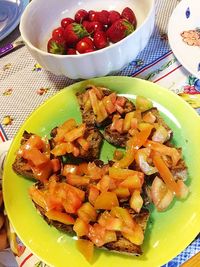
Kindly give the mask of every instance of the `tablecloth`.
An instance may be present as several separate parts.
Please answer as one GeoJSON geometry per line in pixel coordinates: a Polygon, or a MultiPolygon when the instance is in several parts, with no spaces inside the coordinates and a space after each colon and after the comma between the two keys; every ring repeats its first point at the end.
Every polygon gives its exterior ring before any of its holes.
{"type": "MultiPolygon", "coordinates": [[[[26,47],[22,47],[0,59],[0,139],[0,143],[13,138],[22,124],[31,113],[34,110],[47,99],[55,94],[60,90],[77,81],[61,76],[55,76],[41,67],[30,55],[26,47]]],[[[154,31],[145,49],[124,69],[114,75],[137,77],[157,83],[173,91],[178,94],[196,109],[198,113],[200,110],[200,81],[185,70],[175,57],[169,46],[167,35],[167,27],[169,18],[173,10],[179,1],[177,0],[156,0],[156,22],[154,31]]],[[[184,262],[195,254],[200,250],[200,238],[197,237],[182,253],[162,267],[179,267],[184,262]]],[[[30,266],[46,266],[27,249],[20,257],[17,257],[19,267],[30,266]]],[[[21,39],[18,28],[12,34],[1,42],[0,46],[5,44],[5,43],[21,39]]],[[[5,257],[5,253],[10,253],[9,250],[0,253],[0,264],[2,257],[5,257]]],[[[14,267],[8,263],[6,266],[14,267]]]]}

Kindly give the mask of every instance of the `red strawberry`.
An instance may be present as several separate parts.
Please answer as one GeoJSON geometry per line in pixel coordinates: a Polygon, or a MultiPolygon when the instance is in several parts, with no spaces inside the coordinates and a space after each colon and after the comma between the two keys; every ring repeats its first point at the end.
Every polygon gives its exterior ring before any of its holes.
{"type": "Polygon", "coordinates": [[[101,24],[105,25],[108,25],[108,21],[109,13],[107,10],[103,10],[99,12],[98,11],[98,15],[97,22],[98,20],[101,24]]]}
{"type": "Polygon", "coordinates": [[[90,10],[88,13],[88,17],[89,21],[98,21],[98,12],[93,10],[90,10]]]}
{"type": "Polygon", "coordinates": [[[56,40],[58,39],[59,40],[63,38],[64,34],[64,29],[61,27],[57,28],[52,31],[52,38],[56,40]]]}
{"type": "Polygon", "coordinates": [[[78,10],[75,14],[75,18],[74,16],[76,22],[79,23],[84,22],[82,21],[87,20],[88,16],[88,12],[86,10],[82,9],[78,10]]]}
{"type": "Polygon", "coordinates": [[[70,24],[74,22],[76,22],[71,18],[66,17],[68,18],[63,18],[61,21],[61,25],[64,29],[65,28],[70,24]]]}
{"type": "Polygon", "coordinates": [[[127,20],[136,27],[137,21],[136,22],[136,17],[133,11],[133,10],[128,7],[124,8],[121,14],[121,17],[127,20]]]}
{"type": "Polygon", "coordinates": [[[64,54],[65,50],[66,44],[64,39],[56,39],[50,38],[52,39],[49,39],[47,46],[47,50],[49,53],[56,54],[64,54]]]}
{"type": "Polygon", "coordinates": [[[131,23],[124,19],[119,19],[111,25],[108,29],[106,33],[108,38],[110,42],[115,43],[121,40],[130,34],[134,31],[134,27],[131,23]]]}
{"type": "Polygon", "coordinates": [[[114,22],[121,18],[121,16],[119,12],[114,10],[110,10],[112,11],[109,11],[108,22],[109,25],[113,24],[114,22]]]}
{"type": "Polygon", "coordinates": [[[67,55],[72,55],[77,54],[75,49],[73,48],[68,48],[67,51],[67,55]]]}
{"type": "Polygon", "coordinates": [[[91,21],[93,22],[88,21],[84,21],[83,24],[84,28],[85,27],[89,34],[92,34],[97,31],[103,31],[103,27],[104,28],[102,24],[100,22],[96,21],[91,21]]]}
{"type": "Polygon", "coordinates": [[[81,39],[81,41],[80,39],[76,45],[76,49],[79,53],[83,54],[81,53],[87,53],[89,51],[94,51],[94,44],[92,40],[92,39],[89,38],[89,37],[85,37],[81,39]]]}
{"type": "Polygon", "coordinates": [[[74,22],[74,23],[68,25],[65,29],[64,33],[64,37],[66,41],[67,45],[73,45],[79,41],[82,38],[89,35],[86,29],[80,24],[74,22]]]}
{"type": "Polygon", "coordinates": [[[105,32],[103,31],[97,31],[94,33],[94,37],[93,38],[94,44],[97,49],[101,49],[106,47],[107,45],[108,47],[108,40],[105,32]]]}

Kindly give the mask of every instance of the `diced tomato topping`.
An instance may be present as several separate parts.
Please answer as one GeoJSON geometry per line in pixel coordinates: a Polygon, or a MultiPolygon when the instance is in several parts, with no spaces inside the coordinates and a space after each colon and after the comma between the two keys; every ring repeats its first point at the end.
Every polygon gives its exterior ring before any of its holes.
{"type": "Polygon", "coordinates": [[[55,210],[50,210],[46,212],[45,215],[46,216],[50,219],[53,220],[63,223],[67,225],[73,225],[75,221],[73,217],[72,217],[66,213],[55,210]]]}
{"type": "Polygon", "coordinates": [[[134,190],[132,194],[129,202],[130,206],[135,212],[139,213],[143,205],[143,198],[141,197],[140,190],[134,190]]]}
{"type": "Polygon", "coordinates": [[[96,199],[100,193],[100,192],[95,186],[91,185],[90,184],[88,199],[91,204],[94,205],[94,204],[96,200],[96,199]]]}
{"type": "Polygon", "coordinates": [[[79,217],[80,218],[87,222],[94,221],[95,221],[97,217],[97,213],[95,209],[89,202],[84,202],[86,203],[83,203],[81,207],[78,209],[77,213],[79,217]]]}
{"type": "Polygon", "coordinates": [[[52,168],[54,173],[58,172],[61,168],[61,165],[59,159],[55,158],[51,160],[52,168]]]}
{"type": "Polygon", "coordinates": [[[87,261],[91,263],[93,258],[94,249],[94,245],[93,242],[92,242],[88,240],[82,239],[78,239],[76,242],[76,244],[77,248],[86,259],[87,261]]]}
{"type": "Polygon", "coordinates": [[[84,236],[88,235],[89,229],[89,224],[87,222],[80,218],[77,218],[74,224],[73,229],[76,233],[78,237],[83,236],[84,236]]]}
{"type": "Polygon", "coordinates": [[[88,185],[90,181],[89,177],[87,176],[82,176],[71,173],[67,174],[67,183],[71,184],[69,185],[78,186],[76,187],[81,186],[88,185]]]}
{"type": "Polygon", "coordinates": [[[117,199],[116,193],[112,192],[102,192],[96,199],[94,205],[95,209],[99,209],[110,210],[114,207],[119,206],[118,197],[117,199]]]}

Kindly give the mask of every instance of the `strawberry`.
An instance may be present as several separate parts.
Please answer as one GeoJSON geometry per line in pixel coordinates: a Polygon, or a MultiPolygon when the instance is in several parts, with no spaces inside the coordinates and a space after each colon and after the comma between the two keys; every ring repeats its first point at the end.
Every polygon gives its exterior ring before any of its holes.
{"type": "Polygon", "coordinates": [[[67,51],[67,55],[73,55],[77,54],[76,50],[73,48],[68,48],[67,51]]]}
{"type": "Polygon", "coordinates": [[[74,17],[76,22],[78,23],[82,23],[85,19],[86,21],[88,17],[88,12],[86,10],[82,9],[81,9],[76,12],[74,17]]]}
{"type": "Polygon", "coordinates": [[[93,38],[94,44],[97,49],[101,49],[106,47],[107,45],[108,47],[108,40],[105,32],[103,31],[97,31],[94,33],[94,37],[93,38]]]}
{"type": "Polygon", "coordinates": [[[66,17],[68,18],[64,18],[61,20],[61,24],[62,28],[65,28],[70,24],[74,22],[75,22],[72,18],[66,17]]]}
{"type": "Polygon", "coordinates": [[[88,17],[89,21],[98,21],[98,12],[93,10],[90,10],[88,13],[88,17]]]}
{"type": "Polygon", "coordinates": [[[130,34],[134,31],[134,26],[128,21],[124,19],[120,19],[116,21],[108,28],[108,30],[106,32],[108,38],[110,42],[115,43],[121,40],[130,34]]]}
{"type": "Polygon", "coordinates": [[[70,24],[65,28],[64,33],[64,37],[66,41],[67,45],[73,45],[75,44],[82,38],[89,35],[87,31],[82,25],[75,22],[70,24]]]}
{"type": "Polygon", "coordinates": [[[114,10],[110,10],[112,11],[109,11],[108,22],[109,25],[113,24],[114,22],[121,18],[121,16],[119,12],[114,10]]]}
{"type": "Polygon", "coordinates": [[[49,39],[47,46],[47,50],[49,53],[56,54],[64,54],[65,50],[66,44],[64,39],[56,39],[50,38],[52,39],[49,39]]]}
{"type": "Polygon", "coordinates": [[[127,7],[125,8],[124,8],[121,14],[121,17],[127,20],[133,25],[134,25],[135,28],[137,23],[136,21],[136,17],[133,11],[133,10],[128,7],[127,7]]]}
{"type": "Polygon", "coordinates": [[[109,13],[107,10],[103,10],[99,12],[98,13],[97,21],[98,21],[103,25],[108,25],[108,21],[109,13]]]}
{"type": "Polygon", "coordinates": [[[76,49],[79,53],[83,54],[81,53],[87,53],[88,51],[91,52],[89,51],[94,51],[94,44],[92,40],[92,39],[89,38],[89,37],[85,37],[81,39],[81,41],[80,39],[76,45],[76,49]]]}
{"type": "Polygon", "coordinates": [[[87,21],[83,21],[83,23],[82,23],[84,27],[85,27],[89,34],[92,34],[97,31],[101,31],[103,30],[103,26],[100,22],[96,21],[91,21],[93,22],[87,21]]]}
{"type": "Polygon", "coordinates": [[[52,31],[52,38],[56,40],[58,39],[59,40],[63,38],[64,30],[64,28],[60,27],[57,28],[52,31]]]}

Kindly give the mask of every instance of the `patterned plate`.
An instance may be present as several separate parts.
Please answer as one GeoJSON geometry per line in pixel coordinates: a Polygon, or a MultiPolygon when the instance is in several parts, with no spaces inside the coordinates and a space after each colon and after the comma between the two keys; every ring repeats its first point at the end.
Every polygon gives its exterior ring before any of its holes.
{"type": "Polygon", "coordinates": [[[14,0],[10,1],[6,0],[1,0],[0,3],[0,41],[4,39],[7,36],[16,28],[19,23],[21,16],[25,8],[29,2],[28,0],[14,0]]]}
{"type": "Polygon", "coordinates": [[[169,43],[175,55],[182,65],[192,74],[196,77],[200,79],[200,31],[199,8],[199,0],[182,0],[177,6],[174,10],[171,17],[169,21],[168,30],[169,43]]]}

